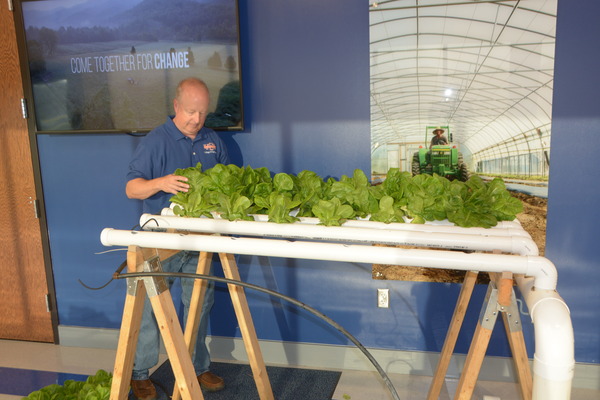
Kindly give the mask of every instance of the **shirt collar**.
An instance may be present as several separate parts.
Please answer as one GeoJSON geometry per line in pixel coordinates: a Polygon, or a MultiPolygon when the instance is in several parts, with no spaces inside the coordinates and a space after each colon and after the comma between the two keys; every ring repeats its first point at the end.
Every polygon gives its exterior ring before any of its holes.
{"type": "MultiPolygon", "coordinates": [[[[177,127],[173,121],[174,116],[168,116],[166,123],[167,131],[170,137],[171,137],[175,140],[183,140],[187,138],[177,127]]],[[[195,137],[193,141],[199,140],[204,137],[205,133],[205,127],[202,127],[195,137]]]]}

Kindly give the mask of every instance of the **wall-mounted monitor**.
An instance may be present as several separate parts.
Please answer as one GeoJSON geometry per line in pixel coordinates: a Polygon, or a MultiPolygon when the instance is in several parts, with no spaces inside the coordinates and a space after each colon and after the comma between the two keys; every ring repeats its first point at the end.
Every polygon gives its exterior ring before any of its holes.
{"type": "Polygon", "coordinates": [[[212,100],[211,110],[205,125],[216,130],[243,130],[243,109],[241,79],[238,6],[237,0],[21,0],[16,3],[16,17],[22,21],[22,56],[27,69],[24,77],[27,81],[25,86],[30,95],[29,110],[35,114],[35,131],[45,133],[62,132],[146,132],[163,123],[173,112],[172,102],[177,84],[183,79],[192,76],[203,79],[208,84],[212,100]]]}

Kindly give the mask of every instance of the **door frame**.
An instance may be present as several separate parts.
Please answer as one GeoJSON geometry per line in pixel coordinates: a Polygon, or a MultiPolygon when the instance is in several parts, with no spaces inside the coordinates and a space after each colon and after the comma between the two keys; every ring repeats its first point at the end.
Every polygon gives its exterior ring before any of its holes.
{"type": "MultiPolygon", "coordinates": [[[[35,119],[31,109],[28,105],[32,104],[32,89],[29,80],[25,78],[29,72],[27,67],[28,63],[22,15],[20,11],[20,3],[17,8],[10,1],[8,11],[12,13],[13,27],[16,37],[17,58],[20,72],[22,91],[19,95],[23,100],[24,119],[26,120],[27,134],[33,173],[35,199],[32,200],[39,226],[42,249],[42,254],[47,290],[46,298],[52,326],[53,338],[53,344],[59,344],[58,324],[59,324],[57,303],[53,272],[50,244],[46,214],[40,162],[39,158],[35,119]]],[[[2,7],[6,7],[6,2],[2,7]]]]}

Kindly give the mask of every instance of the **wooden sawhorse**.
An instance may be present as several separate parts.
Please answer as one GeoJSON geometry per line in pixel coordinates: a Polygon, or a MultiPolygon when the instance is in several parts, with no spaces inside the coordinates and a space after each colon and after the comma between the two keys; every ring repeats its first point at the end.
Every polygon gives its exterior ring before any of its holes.
{"type": "MultiPolygon", "coordinates": [[[[195,279],[185,333],[181,329],[169,289],[163,277],[127,278],[127,291],[113,375],[110,400],[126,400],[129,391],[135,353],[146,293],[148,294],[175,377],[175,384],[173,399],[196,400],[204,400],[192,363],[190,355],[193,351],[207,283],[204,279],[195,279]]],[[[270,384],[243,287],[228,283],[228,287],[259,396],[261,400],[274,400],[270,384]]],[[[128,272],[162,272],[160,262],[174,255],[177,250],[152,249],[129,246],[127,256],[128,272]]],[[[233,255],[219,253],[225,277],[234,280],[240,280],[238,269],[233,255]]],[[[209,273],[212,253],[200,252],[197,273],[205,276],[209,273]]]]}
{"type": "MultiPolygon", "coordinates": [[[[519,312],[513,287],[513,275],[509,272],[500,273],[490,273],[490,282],[480,316],[467,356],[454,399],[459,400],[467,400],[471,399],[481,367],[498,314],[501,313],[509,342],[518,379],[522,400],[531,400],[532,394],[533,382],[520,321],[519,312]]],[[[477,279],[478,272],[467,271],[446,338],[440,355],[440,359],[432,380],[427,400],[435,400],[439,397],[453,350],[477,279]]]]}

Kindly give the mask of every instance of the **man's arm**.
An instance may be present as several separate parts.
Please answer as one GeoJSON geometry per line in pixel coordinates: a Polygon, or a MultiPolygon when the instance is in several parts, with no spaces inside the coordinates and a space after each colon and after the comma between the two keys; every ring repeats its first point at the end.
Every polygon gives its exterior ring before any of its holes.
{"type": "Polygon", "coordinates": [[[128,198],[143,200],[148,198],[161,191],[175,195],[179,192],[187,192],[189,188],[186,177],[171,174],[165,176],[149,180],[142,178],[135,178],[127,182],[126,187],[126,194],[128,198]]]}

